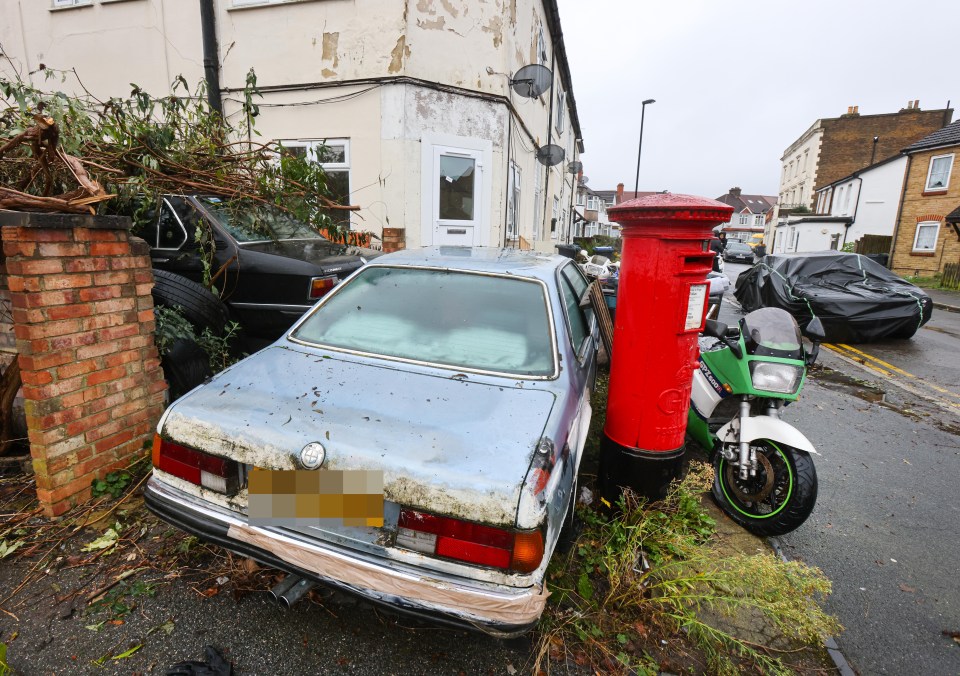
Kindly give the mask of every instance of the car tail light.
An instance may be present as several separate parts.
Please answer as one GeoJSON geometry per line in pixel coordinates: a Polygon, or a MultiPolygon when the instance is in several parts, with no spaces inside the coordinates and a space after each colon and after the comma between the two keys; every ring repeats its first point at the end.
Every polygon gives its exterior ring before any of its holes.
{"type": "Polygon", "coordinates": [[[237,492],[239,485],[239,467],[236,462],[205,453],[163,439],[155,434],[152,454],[153,464],[156,468],[184,480],[220,493],[229,495],[237,492]]]}
{"type": "Polygon", "coordinates": [[[520,572],[531,572],[539,566],[543,558],[544,550],[542,531],[512,531],[406,509],[400,511],[396,544],[407,548],[428,554],[489,567],[520,572]]]}
{"type": "Polygon", "coordinates": [[[314,300],[322,297],[336,286],[338,280],[336,276],[330,276],[326,277],[315,277],[311,279],[309,290],[309,298],[314,300]]]}

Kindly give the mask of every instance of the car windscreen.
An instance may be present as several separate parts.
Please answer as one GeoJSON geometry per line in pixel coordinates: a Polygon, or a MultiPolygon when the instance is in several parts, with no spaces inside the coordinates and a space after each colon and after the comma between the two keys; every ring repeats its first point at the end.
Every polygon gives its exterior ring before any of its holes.
{"type": "Polygon", "coordinates": [[[752,249],[748,245],[741,243],[727,243],[726,251],[737,253],[752,253],[752,249]]]}
{"type": "Polygon", "coordinates": [[[293,339],[314,345],[453,368],[537,377],[552,376],[555,372],[554,348],[544,286],[539,282],[503,276],[434,269],[376,266],[368,266],[329,296],[291,335],[293,339]]]}
{"type": "Polygon", "coordinates": [[[215,197],[198,197],[199,201],[205,206],[221,226],[225,229],[239,242],[247,242],[271,240],[312,239],[325,239],[307,224],[296,219],[277,207],[248,200],[228,200],[215,197]]]}

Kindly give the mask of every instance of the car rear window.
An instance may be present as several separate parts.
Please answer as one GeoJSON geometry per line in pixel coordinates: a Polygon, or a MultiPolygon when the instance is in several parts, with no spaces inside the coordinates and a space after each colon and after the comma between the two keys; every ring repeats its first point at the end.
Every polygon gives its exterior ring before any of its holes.
{"type": "Polygon", "coordinates": [[[296,329],[291,338],[315,345],[455,368],[523,376],[552,376],[555,372],[555,354],[544,286],[537,281],[467,272],[433,269],[369,266],[337,290],[296,329]]]}

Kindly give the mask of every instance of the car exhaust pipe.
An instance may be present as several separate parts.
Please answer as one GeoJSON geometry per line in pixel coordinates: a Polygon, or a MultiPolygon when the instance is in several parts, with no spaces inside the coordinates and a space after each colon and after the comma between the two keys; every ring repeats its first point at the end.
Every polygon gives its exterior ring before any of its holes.
{"type": "Polygon", "coordinates": [[[274,602],[279,603],[281,598],[289,589],[301,579],[295,575],[290,574],[286,576],[268,592],[271,600],[274,602]]]}
{"type": "Polygon", "coordinates": [[[306,579],[291,575],[290,578],[293,578],[293,582],[279,597],[278,603],[286,609],[290,608],[314,587],[316,583],[306,579]]]}

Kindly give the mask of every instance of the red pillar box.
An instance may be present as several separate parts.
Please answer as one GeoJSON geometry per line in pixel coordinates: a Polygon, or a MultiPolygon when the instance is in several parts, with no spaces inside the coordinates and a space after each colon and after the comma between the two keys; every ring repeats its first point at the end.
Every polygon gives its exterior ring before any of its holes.
{"type": "Polygon", "coordinates": [[[722,203],[700,197],[672,194],[657,194],[621,204],[609,210],[610,219],[622,225],[623,245],[605,427],[601,447],[599,479],[600,495],[613,504],[625,486],[653,500],[663,496],[671,480],[680,476],[692,378],[699,357],[697,338],[703,327],[709,291],[705,275],[711,270],[714,256],[707,247],[714,227],[730,220],[733,208],[722,203]]]}

